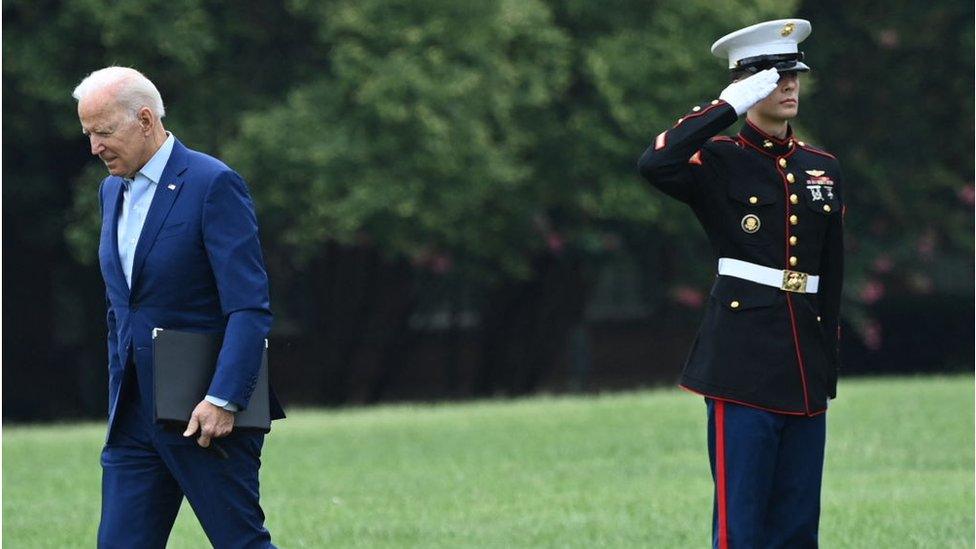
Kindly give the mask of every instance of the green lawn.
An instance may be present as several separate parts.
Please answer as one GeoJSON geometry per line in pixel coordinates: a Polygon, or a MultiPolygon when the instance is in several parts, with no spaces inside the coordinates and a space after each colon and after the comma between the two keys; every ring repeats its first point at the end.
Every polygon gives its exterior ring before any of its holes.
{"type": "MultiPolygon", "coordinates": [[[[277,424],[265,444],[262,500],[274,541],[281,547],[708,547],[712,492],[705,446],[705,407],[699,397],[669,389],[590,397],[543,397],[519,400],[418,406],[390,406],[336,411],[292,410],[290,419],[277,424]]],[[[840,399],[833,402],[828,421],[828,449],[821,526],[822,545],[829,548],[972,547],[974,538],[974,382],[971,376],[842,380],[840,399]]],[[[93,547],[100,506],[100,468],[98,463],[104,425],[87,423],[34,427],[5,426],[3,434],[3,540],[8,547],[93,547]]],[[[185,503],[171,538],[171,547],[206,547],[208,542],[185,503]]]]}

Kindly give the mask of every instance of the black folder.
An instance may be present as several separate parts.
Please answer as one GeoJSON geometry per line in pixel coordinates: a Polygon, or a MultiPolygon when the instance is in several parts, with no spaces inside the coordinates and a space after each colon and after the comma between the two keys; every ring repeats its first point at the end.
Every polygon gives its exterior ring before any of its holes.
{"type": "MultiPolygon", "coordinates": [[[[194,409],[205,397],[213,377],[223,338],[223,333],[197,333],[170,329],[154,328],[153,333],[153,345],[155,422],[186,426],[194,409]]],[[[267,339],[266,341],[256,384],[247,408],[236,413],[234,429],[247,429],[268,432],[271,426],[269,397],[267,339]]]]}

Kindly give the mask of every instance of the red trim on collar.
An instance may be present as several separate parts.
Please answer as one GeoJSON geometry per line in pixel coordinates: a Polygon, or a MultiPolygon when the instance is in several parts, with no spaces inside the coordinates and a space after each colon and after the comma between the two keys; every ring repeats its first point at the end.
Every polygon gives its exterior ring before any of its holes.
{"type": "Polygon", "coordinates": [[[766,139],[768,139],[780,145],[788,145],[789,140],[793,138],[793,133],[792,126],[788,124],[788,129],[786,137],[782,139],[776,137],[765,132],[753,123],[747,118],[745,120],[746,124],[766,139]]]}
{"type": "Polygon", "coordinates": [[[796,146],[792,148],[783,155],[777,155],[767,151],[759,147],[748,140],[748,139],[742,138],[738,141],[748,146],[765,155],[775,159],[782,158],[787,158],[791,156],[795,153],[798,148],[796,146]]]}
{"type": "Polygon", "coordinates": [[[784,138],[779,138],[775,136],[768,134],[747,118],[746,117],[745,123],[741,128],[738,134],[740,140],[751,144],[772,156],[781,156],[796,149],[796,141],[792,126],[788,125],[784,138]]]}
{"type": "Polygon", "coordinates": [[[762,149],[751,142],[747,139],[743,138],[739,140],[743,144],[765,155],[775,159],[778,156],[762,149]]]}

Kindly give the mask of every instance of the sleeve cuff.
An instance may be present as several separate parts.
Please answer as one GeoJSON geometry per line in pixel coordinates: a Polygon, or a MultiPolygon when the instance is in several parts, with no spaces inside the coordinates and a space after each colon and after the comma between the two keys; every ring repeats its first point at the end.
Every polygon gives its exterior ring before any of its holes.
{"type": "Polygon", "coordinates": [[[210,403],[231,412],[239,412],[239,407],[235,404],[227,400],[223,399],[210,395],[206,395],[205,400],[210,403]]]}

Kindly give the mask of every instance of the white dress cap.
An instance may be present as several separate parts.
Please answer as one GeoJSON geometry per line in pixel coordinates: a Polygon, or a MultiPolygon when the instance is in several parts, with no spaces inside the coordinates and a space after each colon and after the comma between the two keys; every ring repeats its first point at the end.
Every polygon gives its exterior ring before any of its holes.
{"type": "MultiPolygon", "coordinates": [[[[729,69],[736,69],[740,60],[765,55],[794,54],[798,52],[798,44],[811,34],[811,23],[803,19],[782,19],[755,24],[728,34],[717,40],[711,47],[711,54],[721,58],[728,58],[729,69]]],[[[810,70],[805,64],[798,62],[793,70],[810,70]]]]}

